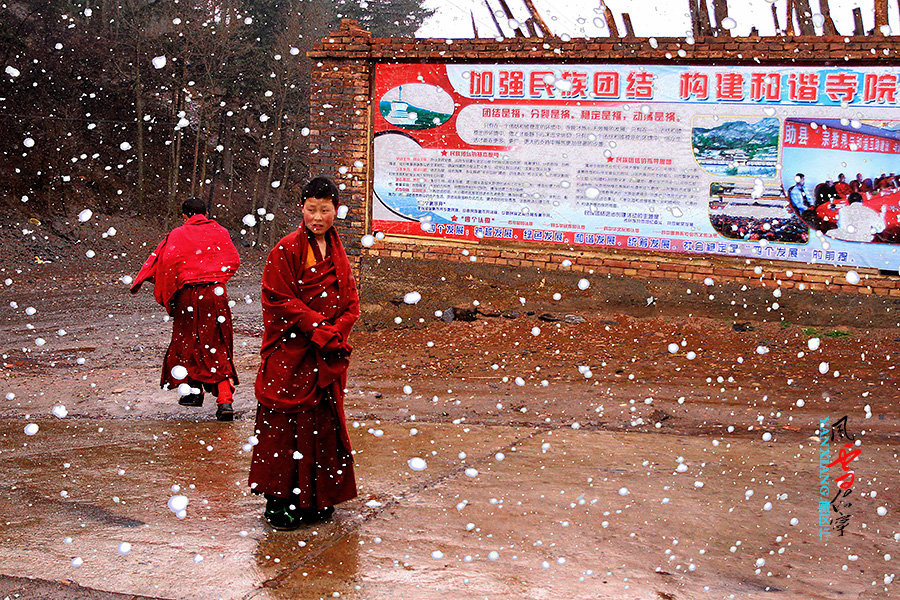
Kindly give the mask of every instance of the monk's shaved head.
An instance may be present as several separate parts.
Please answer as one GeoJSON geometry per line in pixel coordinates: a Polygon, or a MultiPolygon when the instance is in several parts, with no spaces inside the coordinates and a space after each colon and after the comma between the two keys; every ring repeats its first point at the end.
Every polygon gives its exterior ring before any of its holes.
{"type": "Polygon", "coordinates": [[[200,214],[205,215],[207,211],[205,202],[199,198],[195,197],[192,197],[185,200],[182,205],[182,214],[188,217],[200,214]]]}

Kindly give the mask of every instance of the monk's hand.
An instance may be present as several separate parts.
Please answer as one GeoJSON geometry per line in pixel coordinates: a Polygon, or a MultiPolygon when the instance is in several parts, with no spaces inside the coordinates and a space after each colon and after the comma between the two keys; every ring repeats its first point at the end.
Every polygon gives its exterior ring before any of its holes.
{"type": "Polygon", "coordinates": [[[314,330],[310,339],[312,343],[325,352],[329,352],[337,350],[343,347],[343,338],[340,332],[333,326],[326,323],[322,323],[314,330]]]}

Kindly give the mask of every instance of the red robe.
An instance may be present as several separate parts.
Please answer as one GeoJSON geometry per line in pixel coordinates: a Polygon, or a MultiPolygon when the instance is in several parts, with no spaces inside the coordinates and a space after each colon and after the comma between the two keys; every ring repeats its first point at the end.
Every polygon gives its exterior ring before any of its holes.
{"type": "Polygon", "coordinates": [[[251,464],[250,485],[256,491],[282,497],[299,488],[301,506],[329,506],[356,496],[350,443],[344,413],[343,402],[350,351],[349,334],[359,315],[359,300],[355,282],[345,252],[334,228],[327,231],[328,256],[322,258],[306,227],[302,227],[282,239],[269,254],[262,278],[262,299],[264,330],[261,352],[262,358],[255,385],[256,395],[260,406],[257,415],[257,443],[251,464]],[[313,447],[309,446],[311,431],[317,431],[313,447]],[[332,423],[326,429],[322,422],[332,423]]]}
{"type": "Polygon", "coordinates": [[[227,378],[237,384],[237,373],[233,363],[233,339],[232,320],[225,284],[234,274],[240,263],[239,256],[227,230],[204,215],[193,215],[183,224],[170,232],[146,261],[134,281],[130,291],[136,294],[145,281],[154,281],[154,297],[173,318],[172,338],[164,360],[161,381],[161,387],[176,387],[182,383],[200,383],[215,384],[227,378]],[[171,374],[174,366],[186,367],[188,377],[178,380],[171,374]]]}
{"type": "Polygon", "coordinates": [[[835,190],[838,195],[843,198],[848,197],[853,190],[850,184],[845,182],[840,181],[835,184],[835,190]]]}
{"type": "Polygon", "coordinates": [[[183,287],[174,297],[172,315],[173,327],[171,340],[164,359],[160,384],[162,388],[174,389],[184,382],[196,388],[202,383],[207,385],[203,387],[218,396],[218,383],[229,378],[236,386],[239,382],[233,359],[233,334],[232,317],[224,284],[213,283],[208,284],[194,284],[183,287]],[[175,366],[185,367],[188,377],[176,380],[173,370],[175,366]]]}
{"type": "Polygon", "coordinates": [[[203,283],[225,283],[233,276],[240,264],[240,258],[227,230],[219,224],[203,215],[193,215],[182,225],[172,230],[160,243],[141,268],[130,289],[131,293],[137,293],[144,281],[154,281],[154,297],[171,315],[174,308],[172,302],[176,293],[185,285],[203,283]]]}

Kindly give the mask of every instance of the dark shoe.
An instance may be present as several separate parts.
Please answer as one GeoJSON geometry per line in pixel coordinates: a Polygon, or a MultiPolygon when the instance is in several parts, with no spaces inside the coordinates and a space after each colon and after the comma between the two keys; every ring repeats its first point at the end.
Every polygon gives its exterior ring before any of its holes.
{"type": "Polygon", "coordinates": [[[311,524],[329,519],[334,514],[334,507],[327,507],[323,509],[317,509],[313,507],[297,508],[295,507],[291,512],[300,522],[307,524],[311,524]]]}
{"type": "Polygon", "coordinates": [[[224,402],[217,405],[216,417],[218,421],[233,421],[234,413],[233,406],[231,402],[224,402]]]}
{"type": "Polygon", "coordinates": [[[265,511],[265,518],[268,523],[273,529],[281,531],[291,531],[297,529],[302,522],[285,509],[284,509],[280,511],[265,511]]]}
{"type": "Polygon", "coordinates": [[[178,401],[179,404],[184,406],[199,407],[203,405],[204,395],[202,390],[198,393],[194,393],[185,395],[180,397],[178,401]]]}
{"type": "Polygon", "coordinates": [[[273,529],[283,531],[288,531],[297,529],[302,522],[301,518],[289,509],[289,502],[288,500],[267,496],[267,503],[264,515],[266,520],[273,529]]]}

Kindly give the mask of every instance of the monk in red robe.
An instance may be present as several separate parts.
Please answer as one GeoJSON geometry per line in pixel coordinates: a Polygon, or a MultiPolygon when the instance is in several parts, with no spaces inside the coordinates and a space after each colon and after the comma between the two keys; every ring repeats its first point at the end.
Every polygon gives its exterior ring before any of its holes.
{"type": "Polygon", "coordinates": [[[258,443],[254,446],[249,479],[252,492],[264,494],[267,500],[265,517],[273,528],[287,530],[331,516],[334,505],[357,496],[350,441],[345,420],[343,401],[350,351],[349,334],[360,313],[357,289],[345,251],[333,225],[338,204],[338,188],[328,178],[315,178],[304,187],[301,196],[303,225],[279,241],[268,256],[262,279],[262,300],[264,329],[260,366],[255,385],[257,401],[256,432],[258,443]]]}
{"type": "Polygon", "coordinates": [[[217,420],[233,421],[233,391],[238,382],[237,372],[233,362],[233,338],[232,317],[225,286],[240,264],[239,256],[227,230],[206,215],[206,204],[198,198],[190,198],[182,204],[184,224],[171,231],[146,261],[133,283],[130,292],[137,293],[145,280],[154,282],[154,296],[173,320],[172,338],[164,359],[160,385],[164,389],[177,388],[180,394],[179,403],[186,406],[202,406],[204,390],[217,395],[217,420]]]}
{"type": "Polygon", "coordinates": [[[840,173],[838,177],[838,181],[834,187],[837,194],[842,198],[847,198],[853,190],[850,184],[846,182],[846,178],[844,173],[840,173]]]}

